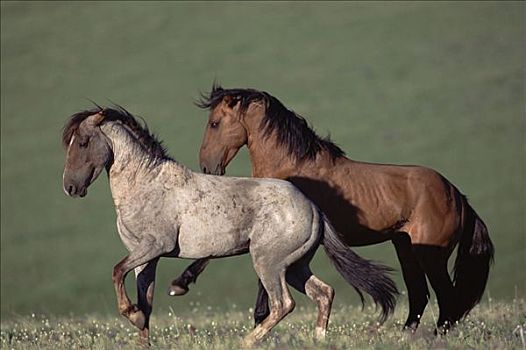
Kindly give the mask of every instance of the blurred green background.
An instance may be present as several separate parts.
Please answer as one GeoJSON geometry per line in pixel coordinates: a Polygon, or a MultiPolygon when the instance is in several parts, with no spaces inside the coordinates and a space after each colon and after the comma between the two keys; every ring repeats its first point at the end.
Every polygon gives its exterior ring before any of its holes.
{"type": "MultiPolygon", "coordinates": [[[[197,157],[207,113],[192,105],[200,91],[208,91],[215,78],[227,87],[252,87],[268,91],[297,112],[307,117],[322,136],[328,133],[354,159],[376,162],[425,165],[438,170],[463,191],[488,225],[496,247],[496,261],[485,297],[510,299],[526,293],[525,198],[525,3],[459,3],[437,2],[277,3],[75,2],[1,2],[1,318],[36,312],[62,314],[117,313],[111,277],[112,268],[126,253],[116,231],[115,215],[105,174],[100,177],[83,200],[68,199],[61,190],[64,153],[59,142],[62,125],[70,114],[90,106],[89,98],[103,105],[113,101],[144,117],[175,158],[197,171],[197,157]]],[[[185,313],[197,305],[249,309],[255,300],[256,278],[247,256],[214,261],[185,298],[169,298],[165,292],[171,278],[179,274],[188,261],[173,259],[160,260],[155,307],[185,313]]],[[[336,288],[336,303],[356,303],[355,293],[331,267],[320,250],[312,269],[336,288]]],[[[394,278],[404,291],[393,247],[390,242],[357,250],[363,256],[380,260],[397,269],[394,278]]],[[[244,150],[229,168],[227,175],[251,175],[247,154],[244,150]]],[[[134,296],[133,278],[130,274],[128,286],[134,296]]],[[[302,296],[297,301],[309,304],[302,296]]]]}

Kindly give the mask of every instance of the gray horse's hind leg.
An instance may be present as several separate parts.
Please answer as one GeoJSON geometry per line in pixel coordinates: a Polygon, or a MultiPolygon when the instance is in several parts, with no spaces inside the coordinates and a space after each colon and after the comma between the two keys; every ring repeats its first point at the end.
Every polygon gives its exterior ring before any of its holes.
{"type": "Polygon", "coordinates": [[[294,310],[295,303],[286,284],[284,268],[281,272],[275,268],[262,268],[255,264],[253,264],[262,283],[270,298],[271,310],[270,315],[249,334],[244,340],[244,345],[249,347],[264,338],[272,328],[288,314],[294,310]]]}
{"type": "Polygon", "coordinates": [[[334,297],[334,289],[329,285],[317,278],[311,271],[308,265],[304,264],[294,264],[288,269],[286,276],[287,282],[293,287],[300,292],[307,295],[310,299],[316,303],[318,308],[318,314],[315,331],[315,338],[320,340],[325,338],[325,336],[329,320],[332,304],[334,297]]]}
{"type": "Polygon", "coordinates": [[[334,289],[329,285],[320,280],[314,275],[312,275],[305,284],[306,293],[309,298],[317,303],[318,307],[318,316],[315,331],[315,339],[324,339],[325,337],[331,311],[332,304],[334,297],[334,289]]]}

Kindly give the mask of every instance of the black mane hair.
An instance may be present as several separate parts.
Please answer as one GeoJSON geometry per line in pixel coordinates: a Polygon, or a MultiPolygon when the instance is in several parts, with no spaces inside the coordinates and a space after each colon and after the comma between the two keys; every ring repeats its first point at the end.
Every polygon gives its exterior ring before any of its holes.
{"type": "Polygon", "coordinates": [[[155,135],[150,132],[146,123],[143,118],[134,116],[121,106],[117,105],[110,108],[104,108],[98,105],[94,105],[97,107],[73,114],[67,121],[63,129],[62,138],[62,145],[67,148],[73,135],[77,132],[80,125],[86,118],[95,114],[101,114],[104,118],[102,123],[110,121],[118,121],[125,125],[135,135],[137,139],[151,155],[153,160],[159,160],[170,159],[161,141],[159,141],[155,135]],[[142,122],[139,122],[137,118],[141,118],[142,122]]]}
{"type": "Polygon", "coordinates": [[[269,137],[275,130],[277,138],[279,144],[284,145],[288,148],[288,152],[299,160],[313,160],[320,151],[327,151],[333,160],[337,158],[345,155],[344,151],[331,141],[329,137],[323,138],[317,135],[309,125],[305,118],[288,109],[276,98],[266,92],[253,89],[225,89],[215,82],[209,94],[201,94],[201,98],[196,103],[197,106],[204,109],[213,109],[222,102],[225,97],[231,98],[229,105],[232,107],[240,101],[240,113],[245,113],[251,103],[256,102],[263,102],[265,106],[265,115],[262,120],[260,127],[263,132],[265,137],[269,137]]]}

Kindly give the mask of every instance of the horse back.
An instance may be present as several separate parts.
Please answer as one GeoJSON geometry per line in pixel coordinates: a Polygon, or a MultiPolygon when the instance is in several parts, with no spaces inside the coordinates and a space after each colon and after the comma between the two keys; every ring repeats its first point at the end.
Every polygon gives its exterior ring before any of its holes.
{"type": "Polygon", "coordinates": [[[443,245],[448,243],[460,224],[461,201],[460,194],[452,184],[435,170],[423,166],[379,164],[359,162],[344,158],[327,164],[309,167],[304,167],[302,171],[287,178],[323,210],[337,230],[350,245],[364,245],[378,243],[392,238],[395,233],[402,231],[414,234],[415,241],[431,240],[433,244],[443,245]],[[445,234],[435,232],[443,223],[445,234]],[[430,239],[424,232],[434,233],[434,238],[430,239]]]}
{"type": "Polygon", "coordinates": [[[455,236],[459,233],[462,223],[462,209],[463,203],[460,192],[442,175],[433,169],[421,166],[405,166],[362,163],[354,166],[355,177],[362,187],[373,188],[368,193],[362,192],[357,195],[362,196],[359,200],[363,207],[364,212],[374,214],[365,214],[366,220],[379,222],[385,225],[392,231],[401,231],[409,233],[413,244],[422,244],[447,247],[456,241],[455,236]],[[376,199],[376,201],[365,199],[368,195],[376,199]],[[377,207],[375,215],[371,204],[377,207]]]}

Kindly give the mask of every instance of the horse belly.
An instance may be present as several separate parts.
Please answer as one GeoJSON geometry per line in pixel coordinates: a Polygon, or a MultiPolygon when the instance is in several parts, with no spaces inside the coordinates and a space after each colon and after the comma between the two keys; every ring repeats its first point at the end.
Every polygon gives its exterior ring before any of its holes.
{"type": "Polygon", "coordinates": [[[241,254],[248,251],[249,241],[248,236],[243,234],[239,229],[228,229],[226,230],[218,225],[217,227],[205,227],[209,225],[204,225],[201,227],[195,227],[191,229],[183,227],[181,227],[178,238],[179,252],[178,256],[182,258],[190,258],[194,259],[210,257],[223,257],[241,254]]]}

